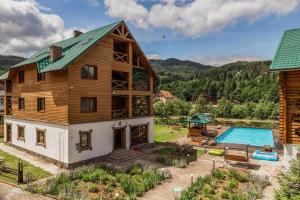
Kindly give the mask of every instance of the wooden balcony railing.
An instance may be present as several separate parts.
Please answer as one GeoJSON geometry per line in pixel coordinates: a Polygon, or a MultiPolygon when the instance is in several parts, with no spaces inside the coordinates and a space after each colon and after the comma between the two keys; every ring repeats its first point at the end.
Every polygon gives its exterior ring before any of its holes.
{"type": "Polygon", "coordinates": [[[128,118],[128,110],[126,109],[113,109],[112,112],[112,117],[113,119],[117,119],[128,118]]]}
{"type": "Polygon", "coordinates": [[[149,113],[148,108],[134,108],[132,111],[133,118],[134,117],[140,117],[149,116],[149,113]]]}
{"type": "Polygon", "coordinates": [[[128,81],[126,80],[112,80],[112,88],[116,90],[128,90],[128,81]]]}
{"type": "Polygon", "coordinates": [[[128,54],[115,51],[113,53],[113,57],[114,61],[124,62],[128,63],[128,54]]]}
{"type": "Polygon", "coordinates": [[[145,82],[133,82],[132,85],[132,89],[135,91],[149,91],[149,84],[145,82]]]}

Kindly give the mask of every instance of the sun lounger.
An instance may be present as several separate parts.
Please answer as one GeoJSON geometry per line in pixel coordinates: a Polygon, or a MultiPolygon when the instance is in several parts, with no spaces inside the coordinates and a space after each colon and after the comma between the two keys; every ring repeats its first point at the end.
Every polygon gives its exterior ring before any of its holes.
{"type": "Polygon", "coordinates": [[[216,140],[209,140],[206,145],[211,146],[213,146],[217,144],[216,140]]]}
{"type": "Polygon", "coordinates": [[[199,145],[204,145],[208,143],[210,141],[207,139],[202,139],[199,143],[199,145]]]}

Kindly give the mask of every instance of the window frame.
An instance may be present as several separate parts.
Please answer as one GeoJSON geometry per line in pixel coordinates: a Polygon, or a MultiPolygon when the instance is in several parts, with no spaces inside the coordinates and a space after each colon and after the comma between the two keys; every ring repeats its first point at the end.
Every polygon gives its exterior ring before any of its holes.
{"type": "Polygon", "coordinates": [[[20,140],[25,142],[25,125],[21,125],[17,124],[17,129],[18,127],[17,131],[18,129],[17,136],[17,140],[20,140]],[[20,130],[23,129],[23,135],[20,135],[20,130]]]}
{"type": "Polygon", "coordinates": [[[82,151],[88,150],[92,150],[92,146],[91,143],[92,145],[91,139],[92,141],[92,129],[88,131],[83,131],[79,130],[79,140],[78,147],[79,153],[82,151]],[[87,137],[86,140],[86,145],[83,146],[83,137],[85,136],[87,137]]]}
{"type": "Polygon", "coordinates": [[[21,84],[25,83],[25,71],[24,70],[20,70],[19,72],[18,70],[18,83],[21,84]]]}
{"type": "Polygon", "coordinates": [[[46,109],[45,106],[45,97],[38,97],[37,100],[37,112],[41,112],[44,113],[46,109]],[[43,101],[43,109],[41,109],[40,102],[42,99],[43,101]]]}
{"type": "Polygon", "coordinates": [[[98,73],[97,66],[94,65],[84,64],[82,68],[81,69],[81,80],[96,80],[98,79],[98,75],[97,75],[98,73]],[[94,71],[94,76],[91,76],[90,72],[89,74],[91,67],[94,71]]]}
{"type": "Polygon", "coordinates": [[[36,145],[39,146],[46,147],[46,129],[42,129],[36,128],[36,145]],[[43,142],[40,141],[40,135],[43,134],[43,142]]]}
{"type": "MultiPolygon", "coordinates": [[[[93,113],[97,112],[97,97],[81,97],[80,100],[80,112],[83,113],[93,113]],[[86,100],[94,100],[93,104],[94,103],[93,107],[94,105],[94,109],[90,109],[90,107],[87,108],[88,109],[84,108],[83,107],[83,101],[85,101],[86,100]]],[[[88,103],[85,104],[89,104],[88,106],[90,106],[90,101],[89,103],[88,101],[88,103]]]]}
{"type": "Polygon", "coordinates": [[[42,73],[38,72],[38,69],[37,71],[37,80],[38,82],[43,81],[45,81],[45,72],[40,72],[42,73]]]}
{"type": "Polygon", "coordinates": [[[25,98],[23,97],[19,97],[18,102],[18,110],[20,111],[24,111],[25,109],[25,98]],[[22,99],[23,101],[23,108],[22,108],[21,104],[22,106],[21,101],[22,99]]]}

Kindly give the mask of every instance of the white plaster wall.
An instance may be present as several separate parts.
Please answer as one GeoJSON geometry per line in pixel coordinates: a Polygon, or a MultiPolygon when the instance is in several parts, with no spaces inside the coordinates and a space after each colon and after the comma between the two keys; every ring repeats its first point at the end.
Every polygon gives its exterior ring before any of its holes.
{"type": "Polygon", "coordinates": [[[300,153],[300,144],[285,144],[284,147],[284,166],[289,167],[289,163],[292,159],[296,159],[297,158],[297,154],[300,153]]]}
{"type": "Polygon", "coordinates": [[[118,128],[126,126],[126,145],[128,149],[130,146],[130,125],[149,124],[149,143],[153,143],[153,133],[154,123],[152,117],[147,117],[145,118],[140,118],[124,120],[112,121],[103,122],[87,123],[81,124],[69,125],[69,163],[72,163],[93,158],[105,155],[113,151],[113,128],[118,128]],[[88,131],[92,128],[92,134],[91,138],[92,146],[92,150],[86,150],[79,153],[76,148],[76,144],[79,143],[79,131],[88,131]]]}
{"type": "MultiPolygon", "coordinates": [[[[64,163],[68,163],[68,130],[67,126],[52,124],[33,121],[17,119],[9,117],[4,117],[4,133],[6,133],[6,127],[6,123],[12,123],[12,144],[48,157],[59,161],[64,163]],[[36,128],[42,129],[46,129],[46,147],[36,145],[36,128]],[[17,140],[17,132],[18,130],[17,125],[25,125],[25,141],[17,140]]],[[[5,142],[6,140],[6,134],[5,135],[5,142]]]]}

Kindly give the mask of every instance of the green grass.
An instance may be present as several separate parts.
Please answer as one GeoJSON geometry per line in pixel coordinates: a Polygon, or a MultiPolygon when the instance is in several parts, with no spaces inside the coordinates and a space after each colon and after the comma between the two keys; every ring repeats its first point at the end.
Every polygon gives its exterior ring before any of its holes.
{"type": "Polygon", "coordinates": [[[170,126],[166,125],[155,125],[154,130],[154,141],[157,142],[170,142],[177,138],[187,136],[187,128],[184,128],[174,129],[170,126]]]}
{"type": "Polygon", "coordinates": [[[4,137],[0,137],[0,143],[3,143],[4,141],[4,137]]]}
{"type": "MultiPolygon", "coordinates": [[[[24,168],[24,176],[28,177],[28,172],[34,181],[35,180],[36,180],[50,176],[51,174],[43,170],[28,163],[24,161],[23,160],[24,168]]],[[[4,165],[12,168],[17,169],[18,167],[18,163],[19,159],[2,151],[0,151],[0,157],[4,158],[4,165]]],[[[2,173],[1,171],[0,176],[0,180],[1,180],[15,184],[17,183],[17,176],[7,173],[2,173]]]]}
{"type": "Polygon", "coordinates": [[[206,153],[205,152],[205,151],[201,149],[197,149],[197,158],[198,158],[206,153]]]}

